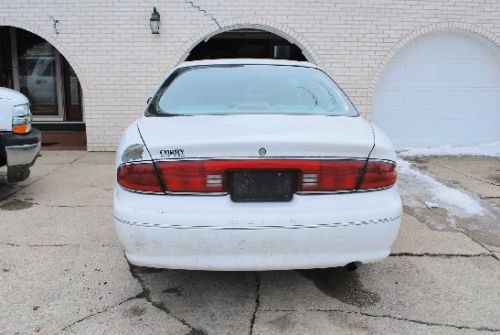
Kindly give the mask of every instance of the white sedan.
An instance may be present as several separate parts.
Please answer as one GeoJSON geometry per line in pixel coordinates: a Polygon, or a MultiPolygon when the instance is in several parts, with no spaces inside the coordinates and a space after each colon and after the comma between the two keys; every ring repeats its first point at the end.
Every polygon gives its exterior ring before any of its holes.
{"type": "Polygon", "coordinates": [[[119,143],[116,159],[117,178],[114,196],[114,215],[117,232],[129,261],[135,265],[161,268],[211,270],[267,270],[333,267],[378,261],[388,256],[399,229],[402,208],[400,198],[395,187],[396,177],[395,152],[389,140],[378,128],[363,119],[343,92],[326,73],[311,63],[289,61],[238,59],[185,62],[179,65],[168,75],[148,104],[145,114],[126,129],[119,143]]]}

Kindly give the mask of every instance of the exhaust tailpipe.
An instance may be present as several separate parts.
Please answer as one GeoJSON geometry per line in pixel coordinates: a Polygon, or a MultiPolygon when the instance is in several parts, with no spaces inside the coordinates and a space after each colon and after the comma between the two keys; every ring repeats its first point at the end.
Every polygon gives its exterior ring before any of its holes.
{"type": "Polygon", "coordinates": [[[355,271],[357,270],[358,266],[359,265],[355,262],[352,262],[350,263],[345,266],[346,270],[350,272],[355,271]]]}

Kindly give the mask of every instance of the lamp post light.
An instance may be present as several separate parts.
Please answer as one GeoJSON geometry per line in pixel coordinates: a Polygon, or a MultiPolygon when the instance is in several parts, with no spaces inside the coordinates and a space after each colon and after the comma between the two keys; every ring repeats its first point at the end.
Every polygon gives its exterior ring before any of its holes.
{"type": "Polygon", "coordinates": [[[150,26],[152,34],[159,34],[160,24],[160,15],[158,11],[157,12],[156,7],[154,7],[153,12],[150,19],[150,26]]]}

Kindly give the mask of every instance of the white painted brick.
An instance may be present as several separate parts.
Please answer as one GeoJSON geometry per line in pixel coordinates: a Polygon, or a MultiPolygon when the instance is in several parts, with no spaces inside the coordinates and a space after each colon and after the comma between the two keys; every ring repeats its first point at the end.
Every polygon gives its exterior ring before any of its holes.
{"type": "MultiPolygon", "coordinates": [[[[213,20],[183,0],[162,0],[142,2],[134,0],[0,0],[0,25],[10,25],[29,30],[45,38],[59,49],[74,67],[82,83],[84,99],[84,115],[87,125],[88,149],[97,151],[114,150],[119,136],[126,125],[143,113],[146,99],[151,95],[166,74],[196,42],[218,29],[213,20]],[[150,34],[149,19],[154,4],[161,14],[161,35],[150,34]],[[49,15],[59,20],[58,35],[54,33],[49,15]]],[[[409,0],[310,0],[306,1],[292,0],[193,0],[195,4],[209,13],[223,27],[258,27],[283,34],[296,41],[313,60],[328,71],[345,90],[365,116],[370,115],[374,85],[384,66],[405,43],[422,34],[440,29],[458,29],[477,33],[499,44],[500,38],[500,1],[486,0],[437,0],[431,1],[409,0]]]]}

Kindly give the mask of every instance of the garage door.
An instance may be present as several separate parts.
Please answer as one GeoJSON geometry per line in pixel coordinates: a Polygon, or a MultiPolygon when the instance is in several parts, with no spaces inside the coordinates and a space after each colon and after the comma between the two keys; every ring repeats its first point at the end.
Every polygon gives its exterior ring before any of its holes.
{"type": "Polygon", "coordinates": [[[414,40],[397,53],[384,70],[375,89],[373,112],[373,120],[393,141],[397,148],[449,145],[467,145],[500,140],[500,50],[479,37],[460,32],[440,32],[425,35],[414,40]]]}

